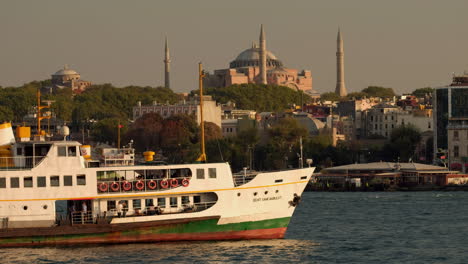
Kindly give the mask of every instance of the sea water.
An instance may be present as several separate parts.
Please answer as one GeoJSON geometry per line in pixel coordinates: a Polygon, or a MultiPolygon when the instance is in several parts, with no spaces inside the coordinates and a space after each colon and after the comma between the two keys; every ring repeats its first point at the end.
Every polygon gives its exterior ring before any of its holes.
{"type": "Polygon", "coordinates": [[[92,246],[0,249],[0,263],[292,263],[454,263],[468,263],[468,192],[351,192],[345,193],[309,192],[303,194],[301,203],[298,207],[292,219],[285,239],[240,241],[156,243],[92,246]]]}

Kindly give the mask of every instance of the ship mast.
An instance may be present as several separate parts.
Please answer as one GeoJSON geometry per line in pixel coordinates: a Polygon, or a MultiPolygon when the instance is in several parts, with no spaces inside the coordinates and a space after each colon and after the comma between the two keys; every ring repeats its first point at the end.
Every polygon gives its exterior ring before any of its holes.
{"type": "Polygon", "coordinates": [[[206,162],[205,144],[204,129],[203,105],[203,79],[205,76],[202,68],[202,64],[200,61],[199,66],[199,86],[200,94],[199,99],[200,113],[200,120],[201,140],[201,154],[197,160],[197,161],[202,162],[206,162]]]}
{"type": "Polygon", "coordinates": [[[43,119],[50,118],[50,116],[42,116],[41,111],[41,109],[48,108],[51,106],[41,106],[41,97],[40,88],[38,88],[37,91],[37,136],[41,136],[41,120],[43,119]]]}

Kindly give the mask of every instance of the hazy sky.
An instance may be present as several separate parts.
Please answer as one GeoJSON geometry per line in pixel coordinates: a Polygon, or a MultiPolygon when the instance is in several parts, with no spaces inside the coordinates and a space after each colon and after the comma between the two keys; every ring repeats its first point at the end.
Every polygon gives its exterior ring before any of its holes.
{"type": "Polygon", "coordinates": [[[336,41],[337,27],[341,27],[344,41],[345,59],[345,78],[348,91],[358,91],[370,85],[376,85],[394,88],[397,93],[409,92],[417,88],[428,86],[440,86],[451,82],[451,72],[461,73],[468,68],[468,0],[396,0],[388,1],[370,0],[336,1],[332,0],[316,1],[239,0],[235,1],[205,0],[193,1],[143,1],[93,0],[89,1],[45,0],[0,0],[0,86],[20,85],[29,81],[47,79],[65,64],[79,72],[83,79],[96,83],[111,83],[119,87],[132,84],[156,86],[164,84],[164,36],[168,35],[171,54],[171,86],[178,93],[197,88],[197,62],[202,61],[206,70],[226,68],[239,53],[251,46],[252,41],[258,42],[260,23],[264,24],[268,48],[283,62],[286,67],[312,70],[313,87],[320,92],[334,91],[336,79],[336,41]]]}

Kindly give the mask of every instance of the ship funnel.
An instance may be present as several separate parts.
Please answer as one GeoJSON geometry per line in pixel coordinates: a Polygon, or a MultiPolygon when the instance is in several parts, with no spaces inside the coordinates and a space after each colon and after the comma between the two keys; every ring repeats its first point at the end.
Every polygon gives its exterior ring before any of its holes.
{"type": "Polygon", "coordinates": [[[0,146],[3,146],[12,144],[16,142],[15,139],[11,124],[6,122],[2,124],[0,124],[0,146]]]}

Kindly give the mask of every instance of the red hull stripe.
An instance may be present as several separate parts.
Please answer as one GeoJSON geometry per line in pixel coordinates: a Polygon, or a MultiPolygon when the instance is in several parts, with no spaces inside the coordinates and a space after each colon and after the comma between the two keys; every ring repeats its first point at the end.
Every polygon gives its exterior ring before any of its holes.
{"type": "Polygon", "coordinates": [[[56,241],[45,241],[38,243],[10,243],[2,245],[10,247],[31,246],[37,245],[44,246],[82,244],[123,243],[148,242],[184,241],[222,240],[235,240],[258,239],[276,239],[283,238],[287,229],[286,227],[280,227],[278,228],[239,231],[219,232],[190,233],[156,234],[141,234],[133,236],[120,236],[120,233],[116,233],[105,237],[96,237],[74,238],[56,241]]]}

